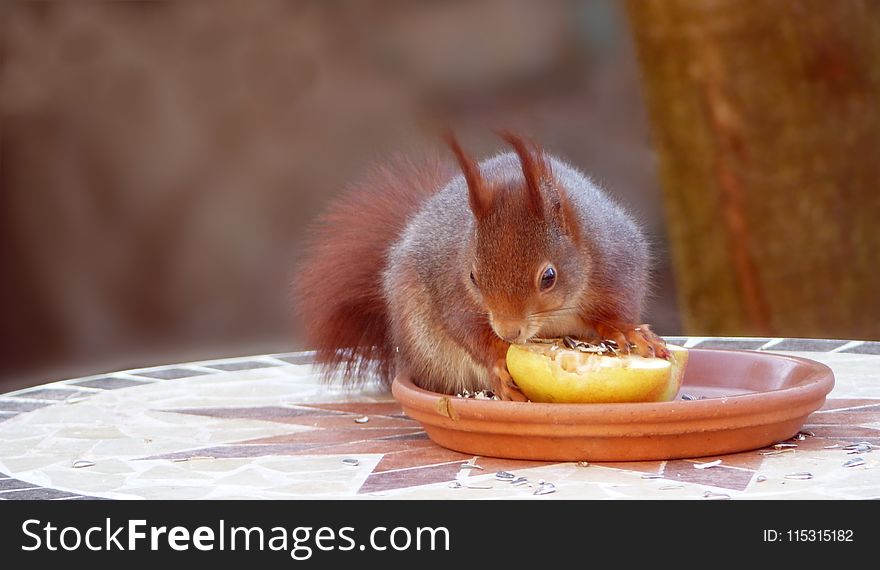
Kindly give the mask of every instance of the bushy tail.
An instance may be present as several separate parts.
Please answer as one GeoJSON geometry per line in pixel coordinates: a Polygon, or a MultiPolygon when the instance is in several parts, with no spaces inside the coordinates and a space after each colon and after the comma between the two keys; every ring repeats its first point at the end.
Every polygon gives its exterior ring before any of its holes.
{"type": "Polygon", "coordinates": [[[331,204],[328,210],[312,229],[305,255],[294,276],[294,301],[304,329],[307,346],[317,351],[316,359],[326,377],[343,371],[346,383],[357,383],[365,379],[367,373],[377,373],[386,384],[391,382],[392,349],[388,336],[388,316],[383,294],[382,279],[389,249],[400,236],[409,220],[423,202],[451,178],[452,168],[438,159],[415,163],[398,158],[376,168],[331,204]]]}

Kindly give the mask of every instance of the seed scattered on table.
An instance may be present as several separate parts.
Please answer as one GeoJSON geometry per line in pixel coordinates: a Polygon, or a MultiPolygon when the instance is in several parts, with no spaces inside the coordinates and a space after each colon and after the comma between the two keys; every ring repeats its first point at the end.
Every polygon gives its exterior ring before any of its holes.
{"type": "Polygon", "coordinates": [[[714,461],[703,463],[696,463],[692,466],[697,469],[706,469],[710,468],[715,467],[722,464],[722,460],[719,459],[714,461]]]}
{"type": "Polygon", "coordinates": [[[188,457],[180,457],[172,459],[172,462],[185,462],[201,460],[212,460],[216,458],[213,456],[190,456],[188,457]]]}
{"type": "Polygon", "coordinates": [[[662,474],[650,473],[648,474],[644,474],[640,477],[643,479],[662,479],[664,476],[662,474]]]}
{"type": "Polygon", "coordinates": [[[589,462],[585,461],[578,461],[577,464],[578,467],[587,467],[590,465],[589,462]]]}
{"type": "Polygon", "coordinates": [[[757,452],[761,455],[767,456],[772,455],[778,455],[786,453],[793,453],[797,450],[792,448],[786,448],[788,449],[768,450],[764,450],[757,452]]]}
{"type": "Polygon", "coordinates": [[[477,489],[485,490],[494,488],[490,485],[468,484],[464,484],[459,481],[451,481],[448,486],[450,488],[456,489],[460,488],[477,489]]]}
{"type": "Polygon", "coordinates": [[[858,458],[854,458],[847,461],[843,463],[843,467],[849,468],[850,467],[854,467],[864,465],[866,464],[866,459],[859,457],[858,458]]]}
{"type": "Polygon", "coordinates": [[[727,500],[731,499],[730,495],[722,493],[712,492],[714,491],[707,491],[703,493],[703,497],[707,499],[714,500],[727,500]]]}
{"type": "Polygon", "coordinates": [[[798,472],[785,475],[785,479],[800,480],[807,480],[813,478],[813,474],[809,472],[798,472]]]}
{"type": "Polygon", "coordinates": [[[524,485],[528,483],[528,479],[526,477],[520,476],[510,481],[511,485],[515,486],[519,486],[524,485]]]}
{"type": "Polygon", "coordinates": [[[774,450],[775,449],[780,449],[797,448],[798,444],[794,443],[784,442],[779,442],[773,445],[774,450]]]}
{"type": "Polygon", "coordinates": [[[495,474],[496,479],[503,480],[511,480],[515,479],[515,475],[512,473],[504,471],[500,471],[495,474]]]}
{"type": "Polygon", "coordinates": [[[78,469],[81,468],[85,468],[90,467],[95,465],[95,462],[87,460],[77,460],[72,464],[72,468],[78,469]]]}
{"type": "Polygon", "coordinates": [[[533,494],[536,495],[543,495],[550,494],[556,492],[556,486],[552,483],[548,483],[544,482],[544,483],[539,484],[533,494]]]}
{"type": "Polygon", "coordinates": [[[346,458],[342,460],[342,464],[349,466],[359,466],[359,460],[355,458],[346,458]]]}
{"type": "Polygon", "coordinates": [[[355,419],[354,422],[359,424],[363,424],[369,422],[370,417],[366,416],[362,416],[355,419]]]}
{"type": "Polygon", "coordinates": [[[78,397],[74,396],[75,397],[70,397],[65,399],[64,402],[66,404],[76,404],[86,400],[90,399],[91,396],[82,396],[78,397]]]}
{"type": "Polygon", "coordinates": [[[873,450],[873,445],[868,442],[859,442],[845,446],[843,449],[847,450],[848,454],[856,454],[865,453],[869,452],[873,450]]]}
{"type": "Polygon", "coordinates": [[[758,483],[765,482],[767,479],[767,477],[763,475],[758,475],[756,478],[756,482],[758,483]]]}

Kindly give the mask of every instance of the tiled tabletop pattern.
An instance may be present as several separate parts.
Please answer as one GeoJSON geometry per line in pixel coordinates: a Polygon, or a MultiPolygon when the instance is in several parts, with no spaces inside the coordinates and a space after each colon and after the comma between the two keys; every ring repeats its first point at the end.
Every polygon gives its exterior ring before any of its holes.
{"type": "Polygon", "coordinates": [[[821,339],[693,338],[666,338],[689,347],[760,350],[795,354],[827,363],[835,372],[836,384],[824,407],[809,418],[797,446],[686,460],[589,464],[516,461],[466,455],[436,446],[383,388],[371,384],[353,391],[319,383],[308,353],[278,354],[150,368],[57,382],[0,396],[0,499],[46,499],[359,498],[402,498],[455,499],[515,498],[539,500],[620,498],[683,499],[837,499],[880,498],[880,450],[880,420],[880,343],[821,339]],[[534,494],[541,479],[556,486],[552,494],[534,494]],[[500,470],[526,479],[515,484],[495,477],[500,470]],[[845,448],[860,441],[869,443],[859,451],[845,448]],[[717,459],[722,463],[709,468],[694,468],[717,459]]]}

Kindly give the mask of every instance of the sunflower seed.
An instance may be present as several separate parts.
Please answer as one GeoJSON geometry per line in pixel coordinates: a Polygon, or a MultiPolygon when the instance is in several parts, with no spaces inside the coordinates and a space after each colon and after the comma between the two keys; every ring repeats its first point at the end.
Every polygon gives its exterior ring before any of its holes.
{"type": "Polygon", "coordinates": [[[474,392],[471,392],[467,390],[466,390],[455,395],[458,397],[470,399],[485,400],[499,400],[501,399],[490,390],[482,390],[474,392]]]}
{"type": "Polygon", "coordinates": [[[795,448],[799,446],[796,443],[780,442],[775,444],[772,447],[775,449],[780,449],[795,448]]]}
{"type": "Polygon", "coordinates": [[[692,466],[697,469],[706,469],[710,468],[715,467],[722,464],[722,460],[717,460],[705,463],[696,463],[692,466]]]}
{"type": "Polygon", "coordinates": [[[847,445],[843,449],[848,451],[848,454],[853,454],[864,453],[869,452],[873,450],[873,445],[867,442],[858,442],[858,443],[847,445]]]}
{"type": "Polygon", "coordinates": [[[480,484],[464,484],[459,481],[453,481],[448,484],[448,488],[459,489],[457,488],[478,489],[490,489],[494,488],[490,485],[480,484]]]}
{"type": "Polygon", "coordinates": [[[78,460],[73,462],[72,467],[76,469],[81,468],[85,468],[90,467],[95,465],[95,462],[87,460],[78,460]]]}
{"type": "Polygon", "coordinates": [[[66,399],[64,401],[65,404],[76,404],[89,399],[92,396],[82,396],[78,397],[74,396],[66,399]]]}
{"type": "Polygon", "coordinates": [[[370,417],[366,416],[362,416],[355,419],[354,420],[355,423],[361,424],[369,422],[370,417]]]}
{"type": "Polygon", "coordinates": [[[172,462],[189,462],[191,461],[215,459],[215,456],[191,456],[187,457],[180,457],[172,459],[172,462]]]}
{"type": "Polygon", "coordinates": [[[798,432],[800,433],[798,433],[791,437],[789,441],[802,441],[806,440],[806,435],[803,435],[805,434],[798,432]]]}
{"type": "Polygon", "coordinates": [[[582,467],[587,467],[590,465],[589,462],[585,461],[578,461],[577,464],[577,466],[582,467]]]}
{"type": "Polygon", "coordinates": [[[815,437],[815,433],[809,430],[803,430],[798,433],[798,435],[803,435],[806,437],[815,437]]]}
{"type": "Polygon", "coordinates": [[[767,456],[772,455],[778,455],[786,453],[793,453],[797,450],[790,448],[787,449],[773,450],[764,450],[757,452],[761,455],[767,456]]]}
{"type": "Polygon", "coordinates": [[[854,458],[847,461],[843,463],[843,467],[854,467],[863,465],[867,464],[864,458],[858,457],[860,458],[854,458]]]}
{"type": "Polygon", "coordinates": [[[800,480],[807,480],[813,478],[813,474],[809,472],[798,472],[785,475],[785,479],[800,480]]]}
{"type": "Polygon", "coordinates": [[[496,479],[503,480],[511,480],[515,479],[516,476],[512,473],[504,471],[500,471],[495,474],[496,479]]]}
{"type": "Polygon", "coordinates": [[[573,338],[569,336],[564,336],[563,339],[563,343],[566,348],[571,349],[576,349],[578,345],[578,341],[577,341],[573,338]]]}
{"type": "Polygon", "coordinates": [[[714,500],[727,500],[731,499],[730,495],[722,493],[712,492],[714,491],[707,491],[703,493],[703,497],[707,499],[714,500]]]}
{"type": "Polygon", "coordinates": [[[509,482],[514,486],[520,486],[528,483],[528,479],[525,477],[521,476],[509,482]]]}
{"type": "Polygon", "coordinates": [[[342,464],[349,466],[358,466],[359,464],[359,460],[355,458],[346,458],[342,460],[342,464]]]}
{"type": "Polygon", "coordinates": [[[536,489],[533,494],[536,495],[543,495],[550,494],[556,492],[556,486],[552,483],[541,483],[536,489]]]}
{"type": "Polygon", "coordinates": [[[644,474],[640,477],[643,479],[661,479],[664,477],[662,474],[652,473],[647,473],[649,474],[644,474]]]}
{"type": "Polygon", "coordinates": [[[686,393],[681,395],[681,399],[687,401],[698,400],[698,397],[686,393]]]}
{"type": "Polygon", "coordinates": [[[767,477],[763,475],[758,475],[756,478],[756,482],[760,483],[766,481],[767,479],[767,477]]]}

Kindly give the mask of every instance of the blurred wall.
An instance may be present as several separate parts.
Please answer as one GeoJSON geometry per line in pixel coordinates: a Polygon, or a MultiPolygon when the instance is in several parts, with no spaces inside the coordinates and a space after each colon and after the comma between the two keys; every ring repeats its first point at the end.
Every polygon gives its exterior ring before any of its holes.
{"type": "Polygon", "coordinates": [[[446,152],[436,139],[436,124],[452,124],[475,155],[487,155],[501,148],[487,128],[504,125],[527,133],[591,174],[638,217],[656,245],[656,288],[646,319],[662,334],[680,333],[665,246],[661,206],[636,67],[623,18],[612,1],[462,1],[60,2],[5,1],[0,6],[0,253],[2,263],[0,391],[59,378],[176,361],[302,348],[289,306],[288,287],[305,226],[352,177],[391,152],[446,152]]]}

